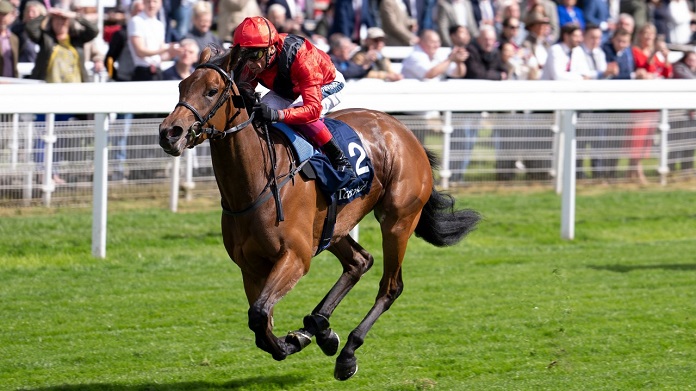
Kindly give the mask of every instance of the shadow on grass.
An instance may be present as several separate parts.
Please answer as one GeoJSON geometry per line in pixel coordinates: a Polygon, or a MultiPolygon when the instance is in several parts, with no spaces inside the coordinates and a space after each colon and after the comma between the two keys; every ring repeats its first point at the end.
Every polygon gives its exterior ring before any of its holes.
{"type": "Polygon", "coordinates": [[[221,383],[207,382],[203,381],[199,382],[192,382],[128,385],[108,383],[78,384],[72,385],[68,384],[57,386],[34,388],[27,390],[34,391],[166,391],[187,391],[210,390],[234,390],[260,387],[262,389],[286,389],[292,385],[300,384],[304,381],[304,377],[294,376],[258,376],[254,377],[243,378],[221,383]]]}
{"type": "Polygon", "coordinates": [[[597,270],[604,270],[621,273],[626,273],[634,271],[645,270],[661,269],[665,270],[682,271],[696,271],[696,264],[665,264],[643,265],[636,265],[632,266],[628,265],[622,265],[614,264],[616,265],[592,266],[588,266],[589,268],[597,270]]]}

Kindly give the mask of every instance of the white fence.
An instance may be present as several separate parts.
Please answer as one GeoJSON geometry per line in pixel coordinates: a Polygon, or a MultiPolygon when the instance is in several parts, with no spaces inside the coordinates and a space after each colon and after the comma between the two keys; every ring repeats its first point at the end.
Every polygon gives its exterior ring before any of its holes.
{"type": "MultiPolygon", "coordinates": [[[[557,188],[564,193],[562,237],[573,238],[575,175],[559,175],[563,172],[575,173],[576,124],[580,135],[581,151],[580,156],[588,159],[611,159],[621,152],[621,148],[609,142],[627,138],[626,132],[601,136],[606,143],[604,147],[592,146],[601,139],[590,132],[602,128],[629,128],[632,120],[630,112],[637,110],[658,110],[660,114],[651,118],[652,126],[659,128],[659,146],[651,148],[663,184],[671,162],[669,153],[678,150],[692,153],[682,160],[693,164],[693,127],[688,110],[696,106],[696,82],[679,80],[651,81],[517,82],[461,81],[433,82],[402,81],[397,83],[364,80],[347,84],[344,101],[340,107],[367,107],[394,113],[430,146],[440,151],[443,161],[440,177],[445,188],[453,178],[458,183],[475,175],[476,167],[462,168],[459,164],[465,161],[489,163],[485,168],[478,167],[480,175],[512,174],[519,177],[521,171],[535,180],[534,173],[556,179],[557,188]],[[668,142],[669,132],[675,130],[684,134],[681,141],[668,142]],[[471,134],[461,133],[467,126],[479,138],[473,144],[471,134]],[[467,151],[466,143],[476,145],[467,151]],[[520,133],[524,128],[533,133],[520,133]],[[609,126],[613,121],[621,126],[609,126]],[[581,110],[580,119],[574,114],[581,110]]],[[[79,183],[91,191],[94,216],[93,251],[97,257],[105,255],[107,185],[109,176],[114,180],[119,151],[131,155],[124,160],[134,172],[150,170],[157,173],[133,179],[142,188],[164,181],[171,182],[173,209],[179,189],[179,175],[167,176],[179,163],[161,152],[156,142],[158,120],[114,120],[109,113],[153,114],[170,112],[178,99],[177,82],[136,83],[4,85],[0,89],[0,115],[5,113],[6,121],[0,123],[3,134],[9,134],[0,164],[0,176],[22,184],[23,198],[39,191],[45,204],[60,192],[51,179],[54,167],[67,176],[91,171],[79,183]],[[61,123],[52,121],[49,114],[46,122],[20,121],[21,114],[64,113],[94,115],[94,121],[61,123]],[[52,162],[53,151],[80,157],[66,166],[52,162]],[[34,174],[43,174],[39,188],[26,189],[34,174]],[[40,149],[33,143],[39,133],[43,144],[40,149]],[[33,157],[43,151],[43,160],[38,164],[33,157]],[[68,139],[80,144],[65,144],[68,139]],[[120,143],[126,139],[126,149],[120,143]]],[[[189,190],[192,186],[196,158],[188,161],[184,183],[189,190]]],[[[205,148],[200,148],[197,160],[204,168],[207,162],[205,148]]],[[[197,173],[212,183],[210,172],[197,173]]],[[[117,182],[112,181],[112,189],[118,190],[117,182]]]]}

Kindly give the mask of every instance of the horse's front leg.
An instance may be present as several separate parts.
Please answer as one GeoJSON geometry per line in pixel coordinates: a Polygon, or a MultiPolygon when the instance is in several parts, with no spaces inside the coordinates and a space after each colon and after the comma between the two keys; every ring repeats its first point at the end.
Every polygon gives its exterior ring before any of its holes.
{"type": "Polygon", "coordinates": [[[279,339],[273,333],[273,309],[277,302],[289,292],[306,272],[306,265],[295,253],[289,252],[275,262],[268,275],[264,277],[243,270],[244,285],[250,305],[248,313],[249,327],[255,334],[256,345],[263,350],[271,354],[275,360],[282,360],[289,355],[298,352],[311,342],[301,338],[299,342],[291,336],[279,339]]]}

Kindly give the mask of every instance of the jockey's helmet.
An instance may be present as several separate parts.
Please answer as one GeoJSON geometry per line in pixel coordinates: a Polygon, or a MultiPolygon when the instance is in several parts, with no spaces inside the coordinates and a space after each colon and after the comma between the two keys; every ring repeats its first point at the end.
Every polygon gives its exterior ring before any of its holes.
{"type": "Polygon", "coordinates": [[[238,26],[235,30],[233,37],[233,45],[239,45],[243,48],[267,48],[273,46],[279,39],[278,33],[275,27],[271,22],[261,16],[246,17],[238,26]]]}

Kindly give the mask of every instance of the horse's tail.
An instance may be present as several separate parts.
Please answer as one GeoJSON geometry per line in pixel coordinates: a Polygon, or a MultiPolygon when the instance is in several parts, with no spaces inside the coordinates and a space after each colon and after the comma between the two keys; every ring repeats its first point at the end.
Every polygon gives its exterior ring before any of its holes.
{"type": "MultiPolygon", "coordinates": [[[[420,219],[415,230],[415,234],[429,243],[439,247],[454,245],[460,241],[470,232],[474,230],[481,217],[479,213],[470,209],[458,210],[454,210],[454,199],[451,195],[439,192],[433,187],[431,195],[424,207],[421,214],[420,219]]],[[[426,150],[432,169],[437,168],[437,161],[435,156],[430,151],[426,150]]]]}

